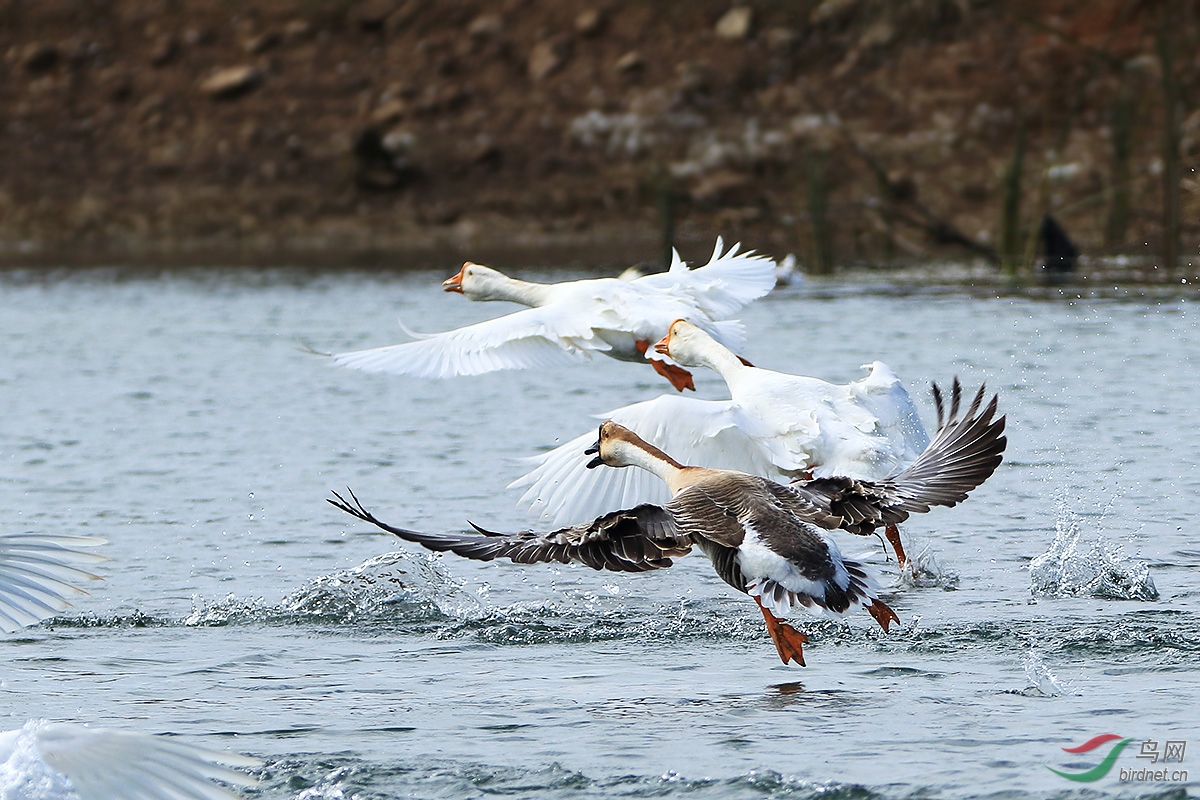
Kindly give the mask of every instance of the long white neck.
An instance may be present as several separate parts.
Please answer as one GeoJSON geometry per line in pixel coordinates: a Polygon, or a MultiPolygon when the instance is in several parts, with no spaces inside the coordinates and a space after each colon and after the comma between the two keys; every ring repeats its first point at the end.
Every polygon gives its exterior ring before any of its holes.
{"type": "Polygon", "coordinates": [[[673,496],[680,488],[680,477],[684,470],[683,466],[657,448],[647,443],[636,444],[623,441],[617,445],[617,453],[621,466],[633,466],[643,469],[660,478],[666,483],[673,496]]]}
{"type": "Polygon", "coordinates": [[[489,278],[486,286],[479,290],[471,292],[468,296],[473,300],[499,300],[513,302],[529,307],[539,307],[551,301],[552,285],[543,284],[517,279],[497,273],[489,278]]]}
{"type": "Polygon", "coordinates": [[[689,366],[700,366],[709,368],[718,373],[727,383],[734,377],[747,368],[734,353],[710,337],[705,336],[692,342],[685,363],[689,366]]]}

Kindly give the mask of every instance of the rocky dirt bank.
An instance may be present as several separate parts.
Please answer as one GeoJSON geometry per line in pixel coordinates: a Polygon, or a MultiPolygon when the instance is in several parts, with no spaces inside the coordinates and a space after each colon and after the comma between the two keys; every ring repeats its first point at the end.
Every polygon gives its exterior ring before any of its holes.
{"type": "Polygon", "coordinates": [[[1128,0],[798,0],[794,2],[651,2],[647,0],[261,0],[8,0],[0,4],[0,255],[5,263],[134,260],[201,262],[392,260],[417,263],[469,257],[597,265],[657,258],[667,229],[696,258],[717,233],[774,254],[798,252],[806,264],[894,263],[944,257],[1026,256],[1043,212],[1052,212],[1086,254],[1125,253],[1155,264],[1164,238],[1164,172],[1178,169],[1183,263],[1200,247],[1200,56],[1200,3],[1128,0]],[[1164,147],[1164,125],[1177,132],[1178,168],[1164,147]]]}

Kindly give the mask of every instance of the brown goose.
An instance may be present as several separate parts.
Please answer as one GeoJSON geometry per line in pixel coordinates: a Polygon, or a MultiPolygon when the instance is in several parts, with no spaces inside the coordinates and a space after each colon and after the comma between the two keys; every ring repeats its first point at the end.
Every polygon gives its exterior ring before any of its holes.
{"type": "Polygon", "coordinates": [[[435,551],[450,551],[479,561],[506,557],[517,563],[580,562],[597,569],[637,572],[670,567],[673,557],[686,554],[694,545],[707,554],[723,581],[756,599],[782,661],[803,663],[804,634],[779,619],[799,606],[819,614],[842,616],[854,605],[862,605],[885,631],[898,616],[878,597],[879,587],[865,565],[844,557],[827,531],[838,529],[864,535],[937,505],[954,506],[991,475],[1001,461],[1006,440],[1002,435],[1006,418],[995,419],[996,396],[981,410],[984,391],[982,386],[962,419],[958,418],[962,387],[954,380],[949,416],[945,415],[940,391],[933,387],[939,425],[932,442],[912,464],[891,477],[876,481],[837,477],[801,480],[785,485],[740,472],[685,466],[613,421],[601,424],[597,443],[585,452],[596,456],[587,466],[638,466],[665,480],[674,498],[661,506],[646,504],[601,516],[589,523],[548,532],[495,533],[475,526],[476,534],[424,533],[391,526],[376,519],[351,492],[349,501],[337,494],[327,502],[362,520],[435,551]]]}

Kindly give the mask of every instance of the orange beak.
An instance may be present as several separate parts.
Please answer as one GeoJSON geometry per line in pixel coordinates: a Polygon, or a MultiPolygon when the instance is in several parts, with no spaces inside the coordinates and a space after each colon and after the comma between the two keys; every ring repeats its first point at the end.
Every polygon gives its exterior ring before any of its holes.
{"type": "Polygon", "coordinates": [[[669,347],[670,333],[665,336],[654,345],[654,350],[660,354],[670,356],[669,347]]]}
{"type": "Polygon", "coordinates": [[[442,286],[445,292],[452,292],[463,293],[462,285],[463,273],[466,268],[471,265],[471,262],[465,262],[462,269],[455,275],[443,282],[442,286]]]}

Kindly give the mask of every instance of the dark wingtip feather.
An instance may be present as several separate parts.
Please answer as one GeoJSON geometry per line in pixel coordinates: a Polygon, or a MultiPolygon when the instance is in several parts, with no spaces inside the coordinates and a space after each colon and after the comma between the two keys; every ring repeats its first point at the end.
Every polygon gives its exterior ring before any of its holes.
{"type": "MultiPolygon", "coordinates": [[[[964,416],[959,417],[962,390],[960,382],[954,378],[949,414],[939,419],[939,426],[930,444],[918,459],[889,481],[889,492],[895,492],[895,499],[900,501],[893,511],[900,512],[893,521],[902,521],[906,513],[927,511],[931,505],[952,506],[963,500],[992,474],[1001,462],[1007,441],[1001,434],[1005,425],[1005,417],[994,419],[998,406],[997,394],[981,409],[986,392],[986,386],[980,386],[964,416]]],[[[943,400],[935,388],[935,404],[942,410],[943,400]]]]}
{"type": "Polygon", "coordinates": [[[357,518],[369,522],[373,521],[372,516],[366,510],[351,489],[347,487],[346,491],[353,500],[353,505],[349,502],[340,494],[336,491],[330,490],[336,500],[331,498],[326,498],[326,502],[332,505],[336,508],[357,518]]]}
{"type": "Polygon", "coordinates": [[[468,525],[482,535],[490,537],[501,537],[507,535],[507,534],[486,529],[469,520],[467,520],[468,525]]]}
{"type": "Polygon", "coordinates": [[[957,420],[961,399],[962,390],[960,382],[957,376],[955,376],[952,383],[950,417],[949,421],[952,423],[957,420]]]}

